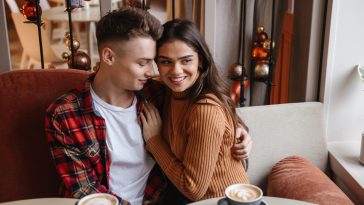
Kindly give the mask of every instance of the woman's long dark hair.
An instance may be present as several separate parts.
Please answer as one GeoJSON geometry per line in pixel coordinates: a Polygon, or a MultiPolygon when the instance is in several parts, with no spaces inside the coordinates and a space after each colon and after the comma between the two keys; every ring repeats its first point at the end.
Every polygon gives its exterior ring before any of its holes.
{"type": "Polygon", "coordinates": [[[235,127],[238,122],[245,126],[240,119],[236,114],[235,110],[235,106],[233,102],[229,96],[229,90],[228,86],[226,82],[220,75],[217,69],[217,67],[209,50],[207,45],[201,35],[199,31],[194,23],[188,20],[183,19],[174,19],[176,20],[169,21],[163,25],[164,29],[161,38],[157,42],[157,51],[165,43],[175,40],[179,40],[185,43],[191,47],[194,51],[198,53],[200,63],[201,67],[199,67],[199,76],[193,86],[191,87],[190,92],[187,97],[193,102],[196,102],[201,99],[204,98],[206,93],[211,93],[217,96],[221,102],[221,106],[227,109],[233,119],[235,127]]]}

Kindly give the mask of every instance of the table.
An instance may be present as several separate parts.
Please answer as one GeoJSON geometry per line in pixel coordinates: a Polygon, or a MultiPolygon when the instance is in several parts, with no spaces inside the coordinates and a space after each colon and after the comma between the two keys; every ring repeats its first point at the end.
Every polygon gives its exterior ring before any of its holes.
{"type": "Polygon", "coordinates": [[[40,198],[38,199],[31,199],[23,200],[8,202],[0,203],[0,205],[75,205],[75,204],[78,200],[79,199],[67,198],[40,198]]]}
{"type": "MultiPolygon", "coordinates": [[[[311,203],[302,201],[287,199],[283,198],[273,197],[263,196],[263,200],[269,204],[267,205],[314,205],[311,203]]],[[[212,198],[214,199],[209,199],[192,203],[188,204],[191,205],[217,205],[217,201],[221,198],[212,198]]]]}
{"type": "MultiPolygon", "coordinates": [[[[97,40],[96,39],[95,34],[95,22],[99,21],[100,17],[100,7],[98,6],[91,6],[88,8],[82,8],[74,9],[71,14],[72,16],[72,22],[81,22],[86,23],[87,43],[87,50],[90,57],[92,60],[93,54],[93,39],[97,40]]],[[[67,9],[63,6],[58,6],[56,7],[52,7],[49,9],[43,11],[42,17],[43,17],[53,22],[67,22],[68,24],[68,13],[64,10],[67,9]]]]}
{"type": "Polygon", "coordinates": [[[339,187],[348,192],[347,194],[351,199],[355,203],[360,204],[364,204],[364,165],[359,162],[359,159],[361,143],[358,139],[358,141],[348,141],[332,142],[328,143],[329,157],[330,163],[330,167],[333,172],[335,181],[339,186],[339,187]]]}

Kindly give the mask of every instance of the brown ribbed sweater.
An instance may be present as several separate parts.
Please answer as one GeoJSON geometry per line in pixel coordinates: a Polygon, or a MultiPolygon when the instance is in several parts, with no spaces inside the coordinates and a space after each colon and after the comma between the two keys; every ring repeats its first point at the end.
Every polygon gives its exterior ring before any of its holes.
{"type": "Polygon", "coordinates": [[[196,103],[192,104],[187,100],[179,100],[174,98],[171,94],[167,94],[167,98],[162,117],[163,123],[163,136],[155,136],[148,140],[146,148],[153,154],[156,160],[168,177],[181,193],[190,199],[194,201],[208,198],[224,196],[224,189],[228,186],[235,183],[248,183],[248,178],[241,161],[234,159],[231,154],[231,148],[235,142],[235,130],[231,116],[218,104],[219,100],[215,95],[208,94],[208,98],[203,99],[196,103]]]}

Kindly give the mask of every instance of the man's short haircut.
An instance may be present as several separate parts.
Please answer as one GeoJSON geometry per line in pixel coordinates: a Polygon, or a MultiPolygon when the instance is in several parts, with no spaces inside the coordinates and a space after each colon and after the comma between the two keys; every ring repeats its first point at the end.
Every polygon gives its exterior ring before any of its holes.
{"type": "Polygon", "coordinates": [[[163,28],[159,20],[153,16],[147,11],[137,8],[128,7],[110,12],[101,18],[97,24],[96,31],[97,40],[99,48],[104,42],[111,41],[125,41],[137,37],[150,37],[154,40],[159,39],[162,33],[163,28]]]}

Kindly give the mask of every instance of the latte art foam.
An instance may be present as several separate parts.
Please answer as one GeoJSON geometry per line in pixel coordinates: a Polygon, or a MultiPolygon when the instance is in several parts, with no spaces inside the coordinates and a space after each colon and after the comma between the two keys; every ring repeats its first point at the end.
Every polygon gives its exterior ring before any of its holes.
{"type": "Polygon", "coordinates": [[[247,188],[243,189],[232,189],[229,193],[229,197],[234,200],[239,201],[251,201],[259,197],[259,193],[255,190],[249,189],[250,188],[247,188]]]}
{"type": "Polygon", "coordinates": [[[107,195],[108,194],[96,194],[88,196],[88,198],[85,198],[78,203],[78,205],[117,205],[118,203],[118,202],[115,197],[107,195]]]}
{"type": "Polygon", "coordinates": [[[113,205],[116,203],[114,203],[108,199],[104,198],[94,198],[92,199],[91,199],[85,202],[84,205],[113,205]]]}

